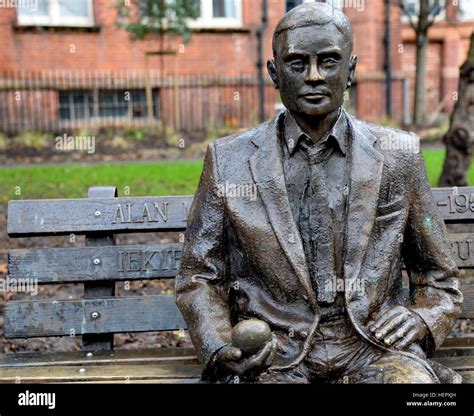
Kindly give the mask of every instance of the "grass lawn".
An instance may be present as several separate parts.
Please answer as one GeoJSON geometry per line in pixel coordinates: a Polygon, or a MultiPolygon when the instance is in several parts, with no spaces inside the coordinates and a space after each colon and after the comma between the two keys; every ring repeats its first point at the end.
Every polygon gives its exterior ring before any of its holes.
{"type": "MultiPolygon", "coordinates": [[[[445,156],[445,150],[424,150],[423,153],[425,160],[427,171],[431,186],[437,186],[439,178],[441,174],[445,156]]],[[[470,168],[468,172],[468,183],[470,186],[474,186],[474,163],[470,168]]]]}
{"type": "MultiPolygon", "coordinates": [[[[92,165],[78,164],[50,166],[41,166],[17,167],[0,169],[0,202],[4,203],[10,199],[75,198],[87,197],[88,187],[96,185],[113,185],[118,187],[120,196],[124,195],[128,186],[130,196],[159,195],[174,195],[193,194],[196,189],[202,168],[202,162],[184,161],[170,161],[168,162],[142,163],[116,163],[92,165]],[[21,195],[15,195],[15,187],[21,187],[21,195]]],[[[445,152],[441,150],[425,150],[424,154],[429,178],[432,186],[436,185],[441,172],[445,152]]],[[[469,171],[469,184],[474,184],[474,168],[469,171]]]]}
{"type": "Polygon", "coordinates": [[[0,169],[0,202],[4,203],[10,199],[46,199],[69,198],[86,198],[89,186],[103,186],[112,185],[117,187],[119,196],[124,196],[128,186],[129,196],[162,195],[180,195],[193,194],[196,189],[202,168],[202,162],[176,161],[178,162],[142,163],[81,164],[17,167],[0,169]],[[15,195],[15,187],[21,187],[21,195],[15,195]]]}
{"type": "MultiPolygon", "coordinates": [[[[423,154],[425,161],[428,176],[430,183],[432,187],[437,186],[442,171],[445,155],[445,150],[424,150],[423,154]]],[[[473,178],[473,173],[472,168],[469,173],[470,178],[471,182],[473,178]]]]}

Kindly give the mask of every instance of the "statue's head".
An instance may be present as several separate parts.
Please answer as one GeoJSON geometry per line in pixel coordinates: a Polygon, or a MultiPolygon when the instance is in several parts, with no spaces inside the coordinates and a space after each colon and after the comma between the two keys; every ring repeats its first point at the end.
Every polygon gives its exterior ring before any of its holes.
{"type": "Polygon", "coordinates": [[[309,116],[324,116],[338,109],[343,103],[345,91],[351,84],[354,77],[357,60],[357,56],[352,56],[353,42],[352,28],[348,19],[342,12],[325,3],[306,3],[293,9],[282,17],[276,28],[273,37],[273,50],[274,58],[268,61],[268,71],[275,85],[280,91],[282,102],[291,112],[309,116]]]}

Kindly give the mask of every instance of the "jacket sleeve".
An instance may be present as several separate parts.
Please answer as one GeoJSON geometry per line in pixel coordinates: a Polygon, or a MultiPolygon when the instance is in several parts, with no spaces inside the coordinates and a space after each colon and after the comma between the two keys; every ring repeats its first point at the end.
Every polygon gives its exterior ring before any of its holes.
{"type": "Polygon", "coordinates": [[[231,327],[228,300],[228,286],[226,278],[224,236],[224,227],[225,219],[223,199],[218,187],[218,172],[214,145],[210,144],[207,150],[204,165],[197,192],[188,217],[186,236],[179,270],[176,279],[176,300],[187,324],[192,341],[198,352],[201,362],[204,366],[203,376],[211,370],[212,363],[215,352],[230,342],[231,327]]]}
{"type": "MultiPolygon", "coordinates": [[[[445,225],[440,216],[434,201],[427,177],[423,158],[420,151],[413,153],[408,170],[410,208],[407,227],[403,242],[403,256],[410,279],[410,299],[408,307],[422,318],[429,330],[429,334],[426,340],[425,348],[428,354],[432,354],[442,344],[461,312],[463,297],[459,287],[459,272],[452,256],[449,240],[445,225]]],[[[418,150],[420,146],[412,146],[418,150]]],[[[416,136],[413,140],[420,140],[416,136]]]]}

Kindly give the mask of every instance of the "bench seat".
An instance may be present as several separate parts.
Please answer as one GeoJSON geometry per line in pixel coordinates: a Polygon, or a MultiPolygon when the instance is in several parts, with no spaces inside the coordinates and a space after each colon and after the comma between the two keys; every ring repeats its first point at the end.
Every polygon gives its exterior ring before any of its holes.
{"type": "MultiPolygon", "coordinates": [[[[163,349],[99,351],[93,353],[81,352],[69,352],[42,354],[32,353],[20,353],[3,356],[0,360],[0,383],[120,383],[177,383],[182,384],[199,383],[201,367],[192,348],[161,348],[163,349]]],[[[474,384],[474,355],[450,356],[437,356],[434,360],[459,372],[463,378],[464,383],[474,384]]],[[[462,339],[450,339],[440,351],[443,355],[452,350],[451,343],[456,349],[461,351],[465,348],[472,348],[472,342],[468,342],[469,346],[463,346],[462,339]]]]}
{"type": "MultiPolygon", "coordinates": [[[[88,198],[71,200],[47,200],[9,201],[8,208],[7,231],[10,237],[70,236],[85,235],[85,245],[72,245],[64,248],[41,248],[8,250],[8,277],[15,280],[25,279],[40,284],[81,283],[85,289],[82,299],[61,300],[33,299],[11,300],[6,303],[4,318],[4,334],[6,339],[63,336],[82,336],[82,351],[41,354],[37,353],[19,353],[0,356],[0,383],[199,383],[201,369],[193,348],[165,348],[149,350],[113,350],[115,333],[186,330],[186,324],[171,294],[128,296],[116,296],[114,283],[158,279],[174,279],[178,270],[184,234],[179,235],[179,242],[162,244],[154,241],[139,245],[116,245],[116,235],[124,233],[184,232],[193,196],[171,197],[118,197],[115,187],[94,187],[89,190],[88,198]]],[[[449,228],[454,257],[459,269],[474,270],[474,193],[474,188],[433,188],[434,198],[442,216],[449,228]]],[[[434,359],[462,374],[465,383],[474,383],[474,338],[448,338],[434,359]]],[[[462,278],[461,289],[465,298],[462,319],[474,319],[474,282],[462,278]]]]}
{"type": "Polygon", "coordinates": [[[474,355],[474,337],[463,337],[459,338],[450,338],[446,339],[442,346],[436,353],[437,358],[438,357],[463,356],[470,356],[474,355]]]}
{"type": "Polygon", "coordinates": [[[433,360],[454,370],[462,376],[464,384],[474,384],[474,356],[470,356],[448,357],[437,357],[433,359],[433,360]]]}
{"type": "Polygon", "coordinates": [[[70,383],[74,382],[115,383],[199,383],[201,369],[193,348],[160,348],[162,349],[133,350],[97,351],[93,353],[84,351],[41,354],[37,353],[22,353],[10,354],[0,357],[0,383],[70,383]]]}

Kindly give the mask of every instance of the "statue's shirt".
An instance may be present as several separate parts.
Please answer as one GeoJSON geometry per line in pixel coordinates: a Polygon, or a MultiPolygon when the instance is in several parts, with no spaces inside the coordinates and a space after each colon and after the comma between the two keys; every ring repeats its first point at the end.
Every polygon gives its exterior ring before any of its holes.
{"type": "MultiPolygon", "coordinates": [[[[290,204],[293,215],[301,234],[308,233],[308,228],[302,224],[301,213],[309,180],[310,170],[309,163],[305,148],[309,147],[314,149],[321,148],[322,152],[322,165],[326,178],[328,204],[330,209],[334,247],[334,263],[335,267],[334,274],[338,279],[343,279],[343,273],[344,233],[345,229],[348,189],[348,171],[349,129],[347,120],[343,111],[332,128],[322,139],[315,144],[311,139],[299,126],[291,114],[287,111],[280,126],[280,134],[282,149],[284,174],[290,204]]],[[[343,303],[338,295],[337,302],[325,312],[332,316],[330,309],[338,309],[343,303]]],[[[304,243],[306,253],[308,253],[308,245],[304,243]]],[[[310,240],[302,235],[303,242],[310,240]]]]}

